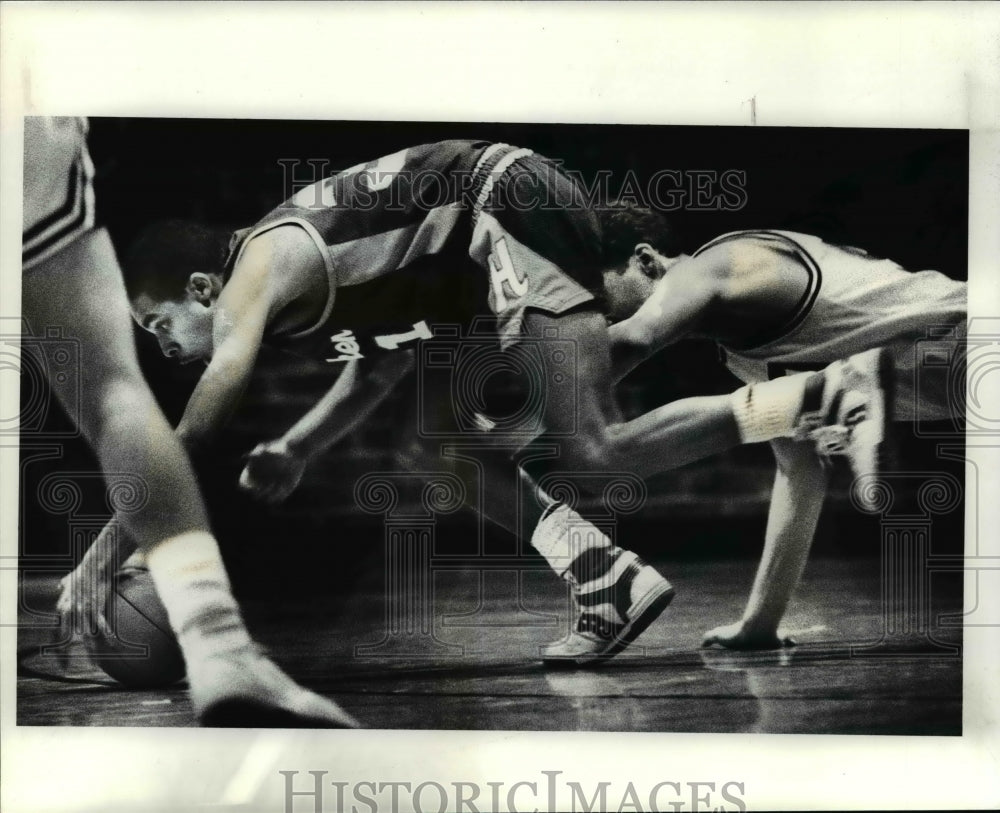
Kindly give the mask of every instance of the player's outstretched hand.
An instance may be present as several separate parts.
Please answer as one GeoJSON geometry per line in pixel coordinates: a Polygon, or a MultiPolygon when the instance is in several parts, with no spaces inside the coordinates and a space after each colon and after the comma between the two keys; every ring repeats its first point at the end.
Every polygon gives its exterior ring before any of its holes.
{"type": "Polygon", "coordinates": [[[79,641],[85,644],[96,634],[106,638],[114,638],[104,612],[111,587],[111,582],[103,565],[85,557],[79,566],[60,581],[60,594],[57,601],[57,609],[60,620],[60,640],[65,644],[60,651],[66,654],[72,641],[79,641]]]}
{"type": "Polygon", "coordinates": [[[777,649],[794,646],[795,642],[791,638],[779,636],[775,631],[764,632],[748,630],[741,621],[730,624],[719,626],[709,631],[703,636],[702,647],[710,647],[714,645],[731,650],[762,650],[777,649]]]}
{"type": "Polygon", "coordinates": [[[306,461],[292,452],[287,443],[281,439],[260,444],[251,451],[246,459],[246,463],[239,480],[240,486],[258,498],[270,503],[281,502],[293,492],[302,479],[306,465],[306,461]]]}

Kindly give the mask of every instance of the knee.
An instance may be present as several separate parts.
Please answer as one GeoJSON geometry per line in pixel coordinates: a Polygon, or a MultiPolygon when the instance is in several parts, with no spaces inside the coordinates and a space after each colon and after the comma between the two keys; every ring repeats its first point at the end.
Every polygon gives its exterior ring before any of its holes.
{"type": "Polygon", "coordinates": [[[81,412],[84,432],[96,443],[122,437],[126,432],[132,441],[138,436],[147,435],[158,426],[159,422],[165,421],[145,381],[138,372],[121,371],[107,376],[95,386],[84,392],[87,405],[81,412]]]}

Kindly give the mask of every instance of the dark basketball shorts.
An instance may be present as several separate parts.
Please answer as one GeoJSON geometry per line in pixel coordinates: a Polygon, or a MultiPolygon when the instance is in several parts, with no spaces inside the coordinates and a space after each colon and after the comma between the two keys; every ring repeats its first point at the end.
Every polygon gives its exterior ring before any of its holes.
{"type": "Polygon", "coordinates": [[[501,347],[505,349],[518,342],[527,310],[534,309],[557,316],[586,304],[603,311],[601,230],[596,217],[587,205],[581,187],[554,162],[530,151],[496,144],[493,154],[488,149],[480,163],[492,163],[482,182],[473,209],[473,233],[468,256],[489,273],[488,307],[496,317],[501,347]]]}

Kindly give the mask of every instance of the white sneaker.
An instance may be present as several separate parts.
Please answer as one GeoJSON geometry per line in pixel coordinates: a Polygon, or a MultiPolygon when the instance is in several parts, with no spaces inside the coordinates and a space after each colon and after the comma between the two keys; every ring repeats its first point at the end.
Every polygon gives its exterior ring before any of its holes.
{"type": "Polygon", "coordinates": [[[824,370],[825,383],[819,420],[803,422],[804,436],[815,443],[817,451],[821,456],[846,456],[856,481],[853,493],[863,508],[875,510],[876,489],[869,488],[882,471],[889,454],[889,423],[892,419],[894,386],[894,364],[891,353],[887,349],[878,348],[833,363],[824,370]]]}
{"type": "Polygon", "coordinates": [[[616,548],[598,549],[596,555],[606,557],[601,564],[601,575],[575,588],[579,614],[573,631],[565,638],[546,647],[543,652],[543,663],[552,666],[594,666],[615,656],[635,640],[668,606],[674,595],[674,589],[654,568],[644,562],[634,553],[616,548]]]}
{"type": "Polygon", "coordinates": [[[254,645],[237,650],[210,655],[200,663],[187,667],[191,697],[200,726],[207,727],[251,728],[358,728],[359,724],[336,704],[298,685],[254,645]]]}

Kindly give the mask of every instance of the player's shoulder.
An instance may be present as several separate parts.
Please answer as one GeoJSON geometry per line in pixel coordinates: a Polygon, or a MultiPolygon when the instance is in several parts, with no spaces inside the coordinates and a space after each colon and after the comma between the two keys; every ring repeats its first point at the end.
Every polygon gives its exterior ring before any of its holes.
{"type": "Polygon", "coordinates": [[[323,258],[312,236],[307,229],[296,223],[290,222],[250,235],[242,249],[237,268],[242,265],[262,265],[285,268],[303,266],[310,267],[323,265],[323,258]]]}
{"type": "Polygon", "coordinates": [[[729,242],[705,245],[690,256],[684,257],[672,267],[669,272],[674,278],[688,277],[693,281],[699,281],[704,284],[715,282],[722,282],[731,276],[737,264],[741,252],[739,246],[729,242]]]}
{"type": "Polygon", "coordinates": [[[309,232],[303,227],[288,222],[250,236],[244,245],[231,275],[232,280],[241,279],[252,285],[260,285],[268,291],[273,303],[287,303],[305,296],[314,296],[324,300],[329,294],[330,277],[327,272],[326,261],[309,232]]]}
{"type": "Polygon", "coordinates": [[[743,231],[725,234],[708,243],[695,252],[694,259],[699,260],[706,271],[711,271],[721,277],[738,277],[766,271],[773,273],[785,265],[796,266],[801,264],[800,254],[802,250],[789,235],[775,231],[743,231]]]}

